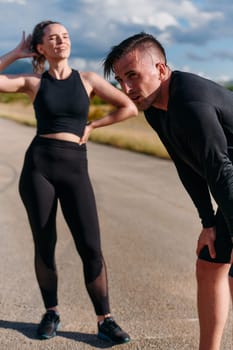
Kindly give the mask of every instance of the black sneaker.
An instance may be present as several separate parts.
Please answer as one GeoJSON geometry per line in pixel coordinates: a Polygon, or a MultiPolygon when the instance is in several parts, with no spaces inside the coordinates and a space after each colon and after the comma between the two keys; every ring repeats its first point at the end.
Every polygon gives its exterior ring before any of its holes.
{"type": "Polygon", "coordinates": [[[98,323],[98,338],[102,339],[103,340],[111,341],[118,344],[126,343],[130,341],[130,336],[120,328],[118,324],[110,317],[108,317],[104,319],[105,320],[101,323],[102,324],[98,323]]]}
{"type": "Polygon", "coordinates": [[[38,327],[37,331],[37,335],[38,335],[40,339],[47,339],[51,338],[55,336],[60,324],[60,320],[59,316],[56,312],[52,310],[48,310],[44,315],[38,327]]]}

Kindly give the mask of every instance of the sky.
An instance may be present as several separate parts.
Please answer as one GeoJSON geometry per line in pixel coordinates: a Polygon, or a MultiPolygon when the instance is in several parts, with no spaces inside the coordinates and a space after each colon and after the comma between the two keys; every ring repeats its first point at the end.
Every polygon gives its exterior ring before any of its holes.
{"type": "Polygon", "coordinates": [[[35,25],[42,20],[52,20],[61,22],[68,29],[72,43],[72,53],[69,61],[72,67],[81,71],[88,70],[94,71],[102,75],[103,71],[102,63],[110,48],[129,36],[143,31],[154,35],[163,45],[167,54],[168,63],[172,70],[181,70],[195,73],[218,82],[226,82],[233,79],[233,0],[227,0],[98,0],[0,0],[0,21],[1,25],[0,36],[0,55],[12,50],[19,42],[24,29],[27,35],[32,32],[35,25]]]}

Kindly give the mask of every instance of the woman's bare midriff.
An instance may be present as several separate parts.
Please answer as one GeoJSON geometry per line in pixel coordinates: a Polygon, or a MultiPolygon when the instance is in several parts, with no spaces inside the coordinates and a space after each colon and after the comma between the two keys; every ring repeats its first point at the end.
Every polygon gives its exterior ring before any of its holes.
{"type": "Polygon", "coordinates": [[[41,134],[40,136],[46,138],[51,138],[59,140],[68,141],[73,142],[80,143],[80,137],[76,135],[71,133],[62,132],[60,133],[45,134],[41,134]]]}

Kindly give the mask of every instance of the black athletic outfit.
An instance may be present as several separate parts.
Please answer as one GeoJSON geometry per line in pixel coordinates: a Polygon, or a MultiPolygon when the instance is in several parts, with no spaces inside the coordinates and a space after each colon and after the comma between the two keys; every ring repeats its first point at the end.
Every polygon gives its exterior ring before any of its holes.
{"type": "Polygon", "coordinates": [[[225,263],[229,262],[232,247],[233,229],[233,113],[233,93],[227,89],[213,82],[190,73],[175,71],[172,74],[169,89],[168,111],[164,111],[152,107],[145,111],[145,116],[149,124],[158,134],[175,164],[180,178],[183,184],[197,208],[204,228],[216,226],[216,240],[215,244],[217,255],[216,259],[211,259],[207,247],[202,250],[200,258],[205,260],[225,263]],[[215,216],[210,197],[210,192],[218,205],[218,209],[215,216]]]}
{"type": "Polygon", "coordinates": [[[78,72],[73,70],[71,75],[66,80],[57,80],[45,72],[42,76],[40,87],[34,102],[34,107],[37,120],[37,133],[26,153],[19,184],[19,191],[27,212],[33,235],[35,247],[35,270],[45,307],[49,308],[57,305],[57,275],[55,263],[56,227],[56,213],[59,200],[63,214],[72,234],[78,252],[82,260],[86,287],[94,306],[97,316],[110,313],[109,306],[106,270],[101,250],[99,226],[94,195],[88,173],[86,146],[74,142],[64,141],[43,137],[39,135],[58,132],[70,132],[82,137],[87,120],[89,105],[89,99],[78,72]]]}

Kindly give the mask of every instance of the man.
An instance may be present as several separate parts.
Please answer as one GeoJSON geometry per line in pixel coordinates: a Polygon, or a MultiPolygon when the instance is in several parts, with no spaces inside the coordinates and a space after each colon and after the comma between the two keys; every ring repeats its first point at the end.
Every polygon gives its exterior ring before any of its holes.
{"type": "Polygon", "coordinates": [[[199,350],[219,350],[224,327],[227,319],[230,299],[229,286],[233,292],[233,278],[228,278],[228,274],[233,277],[233,267],[230,271],[230,263],[232,262],[233,222],[233,93],[213,82],[190,73],[173,71],[168,67],[164,48],[153,36],[145,33],[140,33],[128,38],[112,48],[104,61],[104,70],[105,76],[109,76],[112,72],[124,91],[144,113],[147,121],[158,134],[174,162],[181,180],[197,209],[202,223],[202,228],[197,245],[197,261],[198,307],[200,330],[200,339],[199,350]],[[217,213],[213,210],[210,192],[218,205],[217,213]]]}

